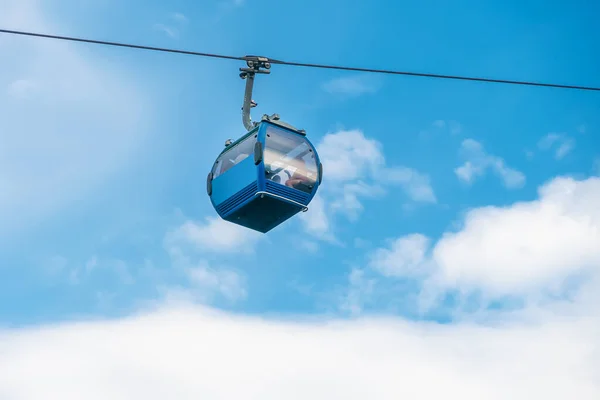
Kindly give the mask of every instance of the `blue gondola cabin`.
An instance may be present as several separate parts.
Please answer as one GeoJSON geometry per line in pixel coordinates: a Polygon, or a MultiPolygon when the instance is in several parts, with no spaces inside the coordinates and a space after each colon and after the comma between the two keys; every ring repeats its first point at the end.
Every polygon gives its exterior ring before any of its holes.
{"type": "Polygon", "coordinates": [[[322,166],[315,148],[306,137],[304,131],[299,131],[277,119],[264,116],[261,122],[253,129],[235,142],[228,145],[217,158],[207,179],[207,190],[213,206],[222,219],[264,233],[269,231],[298,213],[306,210],[317,191],[322,179],[322,166]]]}

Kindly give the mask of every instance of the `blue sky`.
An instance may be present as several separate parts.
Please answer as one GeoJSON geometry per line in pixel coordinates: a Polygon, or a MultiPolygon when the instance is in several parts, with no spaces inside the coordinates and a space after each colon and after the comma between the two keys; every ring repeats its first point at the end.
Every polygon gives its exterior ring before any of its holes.
{"type": "MultiPolygon", "coordinates": [[[[232,250],[209,256],[212,262],[230,265],[248,278],[249,295],[245,301],[228,304],[216,296],[215,304],[250,312],[319,312],[318,298],[345,284],[353,262],[361,262],[371,248],[381,247],[387,239],[416,232],[437,239],[470,208],[491,205],[501,206],[537,198],[537,187],[558,175],[589,176],[598,153],[599,99],[596,93],[353,73],[275,66],[270,77],[259,76],[255,96],[260,105],[254,114],[277,112],[290,122],[306,129],[315,145],[339,130],[360,130],[368,140],[378,141],[387,167],[408,167],[427,177],[437,202],[414,201],[398,186],[385,187],[385,193],[361,196],[362,210],[352,219],[336,213],[331,226],[342,245],[332,245],[307,236],[298,217],[257,243],[252,253],[241,257],[232,250]],[[524,184],[508,189],[491,169],[468,186],[454,172],[472,155],[460,153],[461,143],[467,139],[478,141],[488,155],[502,159],[506,166],[523,174],[524,184]],[[560,137],[544,148],[539,141],[553,132],[560,137]],[[570,145],[561,159],[554,155],[563,143],[570,145]],[[313,288],[310,296],[293,289],[295,285],[313,288]],[[312,254],[302,248],[307,240],[316,251],[312,254]],[[354,247],[357,238],[367,247],[354,247]]],[[[163,246],[164,233],[186,219],[200,222],[215,215],[205,194],[204,177],[225,139],[243,134],[239,111],[243,88],[234,62],[71,44],[69,50],[115,71],[109,79],[122,80],[144,96],[143,122],[134,127],[146,139],[128,165],[110,174],[84,194],[31,223],[28,228],[9,238],[2,250],[2,263],[12,267],[3,272],[5,307],[0,307],[0,315],[6,324],[34,323],[39,318],[64,318],[73,313],[115,312],[141,299],[154,298],[156,281],[138,276],[144,264],[162,270],[165,279],[178,279],[169,270],[171,261],[163,246]],[[79,269],[95,257],[99,264],[124,263],[133,281],[127,284],[106,266],[103,273],[69,286],[64,273],[74,268],[79,269]],[[103,312],[97,309],[97,293],[115,293],[115,301],[103,312]],[[58,275],[43,276],[44,265],[54,259],[65,263],[58,275]],[[19,299],[19,308],[12,307],[13,299],[19,299]]],[[[274,5],[266,2],[146,3],[92,2],[84,8],[70,1],[42,7],[53,33],[237,55],[260,54],[286,60],[600,86],[596,72],[600,61],[592,50],[600,35],[591,18],[594,10],[579,4],[539,8],[541,4],[512,2],[490,7],[472,1],[453,7],[441,2],[366,5],[351,5],[335,2],[274,5]],[[241,24],[249,19],[265,25],[250,39],[241,24]]],[[[325,164],[325,191],[335,185],[325,164]]],[[[329,195],[330,203],[343,195],[338,191],[329,195]]],[[[13,38],[24,43],[33,39],[13,38]]]]}
{"type": "MultiPolygon", "coordinates": [[[[400,321],[435,321],[450,324],[506,316],[586,299],[600,266],[600,181],[600,95],[590,92],[274,66],[271,75],[257,77],[253,117],[275,112],[291,124],[307,130],[324,163],[324,184],[306,216],[294,218],[265,236],[217,220],[205,190],[205,177],[225,140],[243,135],[240,111],[244,82],[238,76],[239,62],[7,36],[2,35],[0,49],[10,62],[0,67],[0,163],[4,176],[0,187],[0,326],[32,329],[63,321],[126,317],[141,310],[190,304],[246,315],[292,319],[392,316],[400,321]]],[[[257,54],[281,60],[599,86],[597,5],[582,0],[567,3],[534,1],[391,2],[276,2],[268,0],[155,1],[32,1],[0,0],[0,27],[233,55],[257,54]]],[[[578,312],[598,316],[598,310],[583,300],[578,312]]]]}

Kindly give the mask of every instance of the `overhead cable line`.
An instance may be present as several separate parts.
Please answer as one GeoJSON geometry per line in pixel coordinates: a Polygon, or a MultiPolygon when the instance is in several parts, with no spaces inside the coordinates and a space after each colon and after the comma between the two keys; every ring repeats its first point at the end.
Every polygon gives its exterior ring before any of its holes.
{"type": "Polygon", "coordinates": [[[245,57],[239,57],[206,53],[182,50],[177,49],[163,48],[149,46],[139,45],[117,42],[112,42],[81,38],[61,36],[13,30],[0,29],[0,33],[29,36],[43,38],[87,43],[121,47],[154,51],[173,53],[191,55],[205,57],[238,60],[245,60],[245,57]]]}
{"type": "MultiPolygon", "coordinates": [[[[267,59],[271,64],[275,64],[302,67],[339,70],[372,73],[425,77],[443,79],[497,83],[519,85],[581,90],[588,91],[600,91],[600,87],[569,85],[550,83],[537,82],[475,77],[450,75],[380,69],[352,67],[284,61],[273,59],[267,59]]],[[[53,35],[22,31],[0,29],[0,33],[53,39],[103,45],[145,50],[189,55],[212,58],[236,60],[246,61],[250,56],[234,56],[185,50],[138,45],[120,42],[114,42],[72,37],[53,35]]]]}

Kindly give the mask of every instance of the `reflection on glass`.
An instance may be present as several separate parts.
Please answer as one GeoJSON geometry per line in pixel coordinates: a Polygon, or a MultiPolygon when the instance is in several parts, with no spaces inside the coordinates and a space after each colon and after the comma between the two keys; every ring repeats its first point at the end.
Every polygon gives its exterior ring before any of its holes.
{"type": "Polygon", "coordinates": [[[251,135],[249,136],[225,151],[216,161],[213,170],[213,179],[223,174],[252,154],[254,150],[255,139],[255,135],[251,135]]]}
{"type": "Polygon", "coordinates": [[[318,173],[316,159],[314,153],[305,138],[296,134],[280,129],[269,126],[267,130],[266,145],[264,153],[264,159],[266,178],[277,183],[299,190],[309,193],[311,192],[316,182],[318,173]]]}

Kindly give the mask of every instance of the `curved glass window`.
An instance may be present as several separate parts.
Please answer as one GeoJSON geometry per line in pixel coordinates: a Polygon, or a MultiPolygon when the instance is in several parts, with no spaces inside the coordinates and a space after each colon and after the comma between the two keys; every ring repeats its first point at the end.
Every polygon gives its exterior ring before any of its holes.
{"type": "Polygon", "coordinates": [[[278,128],[269,125],[266,132],[267,133],[265,145],[264,156],[265,171],[267,179],[286,186],[309,193],[311,192],[318,178],[318,168],[315,154],[305,138],[297,134],[278,128]]]}
{"type": "Polygon", "coordinates": [[[213,167],[213,179],[221,175],[251,155],[253,155],[255,142],[256,142],[256,134],[253,133],[236,144],[232,145],[223,153],[217,159],[213,167]]]}

